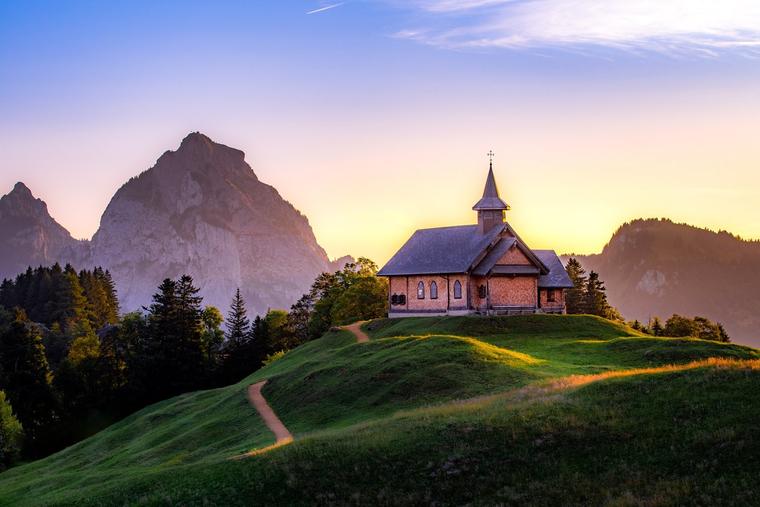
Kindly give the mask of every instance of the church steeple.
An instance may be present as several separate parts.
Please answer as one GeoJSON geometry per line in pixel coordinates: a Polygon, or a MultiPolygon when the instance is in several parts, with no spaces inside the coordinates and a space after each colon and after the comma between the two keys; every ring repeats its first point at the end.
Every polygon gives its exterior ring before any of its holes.
{"type": "Polygon", "coordinates": [[[478,212],[478,223],[481,233],[486,233],[494,227],[505,222],[505,211],[510,209],[509,205],[500,198],[493,171],[492,163],[493,151],[489,151],[489,169],[482,198],[474,205],[472,209],[478,212]]]}

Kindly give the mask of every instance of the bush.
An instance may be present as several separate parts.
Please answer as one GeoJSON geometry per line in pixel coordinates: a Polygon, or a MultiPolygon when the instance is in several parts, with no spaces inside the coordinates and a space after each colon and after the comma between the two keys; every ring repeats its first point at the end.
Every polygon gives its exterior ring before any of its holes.
{"type": "Polygon", "coordinates": [[[12,408],[7,399],[4,391],[0,391],[0,470],[1,470],[12,464],[17,458],[21,450],[23,438],[23,429],[21,424],[13,413],[12,408]]]}
{"type": "Polygon", "coordinates": [[[288,351],[289,350],[281,350],[270,354],[268,354],[263,361],[263,365],[265,366],[270,364],[282,358],[288,351]]]}

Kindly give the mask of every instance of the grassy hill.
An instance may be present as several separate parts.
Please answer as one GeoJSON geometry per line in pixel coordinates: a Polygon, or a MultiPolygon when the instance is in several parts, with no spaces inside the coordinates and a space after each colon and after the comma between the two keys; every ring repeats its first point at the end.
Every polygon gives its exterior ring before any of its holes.
{"type": "Polygon", "coordinates": [[[365,326],[373,341],[358,345],[348,332],[332,332],[293,351],[238,384],[220,389],[186,394],[146,408],[94,436],[48,458],[0,473],[0,505],[74,504],[78,505],[308,503],[491,503],[552,505],[557,503],[635,505],[748,503],[757,494],[755,457],[760,453],[760,353],[754,349],[697,340],[652,338],[602,319],[582,316],[527,316],[503,318],[428,318],[373,321],[365,326]],[[268,378],[263,394],[297,439],[294,443],[245,459],[229,459],[275,440],[245,399],[247,385],[268,378]]]}

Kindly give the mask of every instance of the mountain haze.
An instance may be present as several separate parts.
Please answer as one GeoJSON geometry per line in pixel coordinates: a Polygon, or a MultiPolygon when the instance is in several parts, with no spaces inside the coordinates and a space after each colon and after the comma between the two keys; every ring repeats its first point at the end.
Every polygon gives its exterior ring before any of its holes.
{"type": "Polygon", "coordinates": [[[316,239],[307,218],[281,197],[275,188],[260,181],[245,160],[242,151],[217,143],[200,133],[191,133],[181,143],[177,151],[166,151],[151,168],[126,182],[112,198],[101,218],[100,226],[91,241],[77,241],[48,215],[44,202],[34,199],[22,183],[3,199],[0,214],[0,229],[11,232],[0,240],[2,277],[14,276],[30,265],[70,262],[78,267],[102,266],[110,270],[117,285],[123,310],[133,310],[148,304],[155,289],[162,279],[187,273],[193,276],[206,303],[226,309],[236,288],[240,287],[251,311],[262,313],[269,308],[287,308],[307,290],[316,275],[323,271],[337,269],[345,259],[332,264],[316,239]]]}
{"type": "Polygon", "coordinates": [[[670,221],[666,219],[642,219],[626,223],[617,230],[600,254],[576,256],[587,271],[597,271],[605,282],[610,302],[620,310],[626,318],[646,322],[652,316],[666,318],[675,313],[687,316],[700,315],[722,322],[734,342],[760,346],[760,293],[756,290],[760,283],[760,242],[744,240],[724,231],[716,232],[670,221]]]}

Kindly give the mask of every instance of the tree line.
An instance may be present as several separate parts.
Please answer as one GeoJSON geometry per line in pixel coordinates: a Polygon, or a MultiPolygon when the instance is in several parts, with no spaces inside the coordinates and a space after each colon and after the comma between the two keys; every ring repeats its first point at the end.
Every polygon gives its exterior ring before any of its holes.
{"type": "Polygon", "coordinates": [[[376,277],[377,266],[367,259],[360,259],[337,272],[319,274],[309,291],[288,310],[271,310],[250,320],[239,288],[234,295],[226,319],[216,307],[205,306],[190,275],[163,281],[157,288],[150,305],[141,310],[120,315],[118,298],[109,272],[100,268],[78,271],[69,265],[35,268],[0,284],[0,469],[20,456],[31,458],[44,456],[83,438],[146,405],[188,391],[236,383],[285,351],[318,337],[335,325],[384,316],[387,310],[386,281],[376,277]]]}
{"type": "MultiPolygon", "coordinates": [[[[598,273],[592,271],[587,274],[585,270],[577,259],[571,257],[566,264],[566,270],[573,283],[573,288],[567,290],[565,296],[567,314],[586,314],[595,315],[612,320],[624,321],[619,311],[609,304],[606,295],[606,288],[598,273]]],[[[698,316],[691,318],[674,314],[663,323],[659,317],[652,318],[649,323],[643,324],[636,320],[627,323],[634,329],[653,336],[674,337],[693,337],[708,340],[730,343],[730,338],[721,323],[712,321],[704,317],[698,316]]]]}

